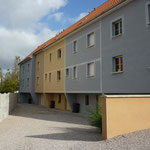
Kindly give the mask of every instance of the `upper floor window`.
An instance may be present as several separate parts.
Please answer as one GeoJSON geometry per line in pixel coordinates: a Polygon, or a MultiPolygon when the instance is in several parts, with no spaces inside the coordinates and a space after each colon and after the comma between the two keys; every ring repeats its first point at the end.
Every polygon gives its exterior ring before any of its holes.
{"type": "Polygon", "coordinates": [[[49,56],[49,60],[51,63],[52,59],[52,54],[50,52],[49,56]]]}
{"type": "Polygon", "coordinates": [[[22,80],[22,85],[24,88],[24,80],[22,80]]]}
{"type": "Polygon", "coordinates": [[[112,34],[113,36],[117,36],[122,34],[122,19],[120,19],[112,23],[112,34]]]}
{"type": "Polygon", "coordinates": [[[85,105],[89,105],[89,95],[86,95],[85,98],[85,105]]]}
{"type": "Polygon", "coordinates": [[[148,4],[148,23],[150,23],[150,4],[148,4]]]}
{"type": "Polygon", "coordinates": [[[29,87],[29,78],[27,78],[27,87],[29,87]]]}
{"type": "Polygon", "coordinates": [[[49,82],[51,82],[51,73],[49,73],[49,82]]]}
{"type": "Polygon", "coordinates": [[[61,80],[61,71],[57,71],[57,80],[61,80]]]}
{"type": "Polygon", "coordinates": [[[122,72],[123,70],[123,56],[116,56],[118,57],[113,57],[113,72],[122,72]]]}
{"type": "Polygon", "coordinates": [[[40,62],[38,60],[37,64],[37,68],[39,71],[40,67],[40,62]]]}
{"type": "Polygon", "coordinates": [[[57,57],[60,58],[61,58],[61,50],[60,48],[57,52],[57,57]]]}
{"type": "Polygon", "coordinates": [[[87,46],[89,47],[94,46],[95,42],[94,32],[93,32],[87,35],[87,46]]]}
{"type": "Polygon", "coordinates": [[[45,80],[47,80],[47,72],[45,75],[45,80]]]}
{"type": "Polygon", "coordinates": [[[23,74],[25,69],[23,65],[23,74]]]}
{"type": "Polygon", "coordinates": [[[67,68],[66,71],[66,77],[70,76],[69,75],[69,68],[67,68]]]}
{"type": "Polygon", "coordinates": [[[30,64],[28,64],[28,72],[30,68],[30,64]]]}
{"type": "Polygon", "coordinates": [[[88,77],[92,77],[95,76],[95,63],[93,61],[92,63],[88,63],[87,68],[87,75],[88,77]]]}
{"type": "Polygon", "coordinates": [[[74,41],[73,44],[73,53],[76,53],[77,51],[77,41],[74,41]]]}
{"type": "Polygon", "coordinates": [[[73,67],[73,79],[77,79],[77,67],[73,67]]]}

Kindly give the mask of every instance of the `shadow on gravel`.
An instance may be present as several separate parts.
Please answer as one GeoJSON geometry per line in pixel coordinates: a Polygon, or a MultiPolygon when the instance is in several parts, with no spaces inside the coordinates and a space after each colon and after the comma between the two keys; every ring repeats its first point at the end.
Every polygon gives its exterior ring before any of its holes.
{"type": "Polygon", "coordinates": [[[88,118],[86,117],[80,116],[79,114],[75,114],[71,113],[72,112],[58,110],[46,108],[42,106],[35,105],[29,104],[18,104],[16,109],[10,114],[14,116],[15,116],[31,118],[36,119],[50,121],[61,122],[75,124],[85,125],[89,125],[88,118]]]}
{"type": "Polygon", "coordinates": [[[49,134],[39,135],[25,136],[28,138],[39,138],[43,139],[56,140],[71,141],[83,141],[94,142],[101,141],[101,137],[99,132],[94,129],[90,129],[78,128],[56,128],[57,131],[61,131],[61,133],[55,133],[49,134]]]}

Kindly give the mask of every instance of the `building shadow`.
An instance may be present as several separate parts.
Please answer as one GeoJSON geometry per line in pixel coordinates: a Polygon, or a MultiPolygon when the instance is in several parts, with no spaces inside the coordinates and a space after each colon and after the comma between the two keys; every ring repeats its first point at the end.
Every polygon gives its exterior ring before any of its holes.
{"type": "Polygon", "coordinates": [[[31,118],[36,119],[48,121],[62,122],[67,123],[83,125],[89,125],[88,117],[86,116],[82,116],[79,114],[75,114],[71,112],[67,111],[64,111],[52,109],[46,108],[42,106],[30,104],[18,104],[16,108],[10,115],[14,116],[23,117],[31,118]]]}
{"type": "Polygon", "coordinates": [[[37,135],[25,136],[28,138],[38,138],[42,139],[55,140],[72,141],[80,141],[95,142],[103,140],[101,139],[101,135],[100,134],[97,130],[93,129],[77,128],[56,128],[57,131],[60,131],[60,133],[53,133],[49,134],[37,135]]]}

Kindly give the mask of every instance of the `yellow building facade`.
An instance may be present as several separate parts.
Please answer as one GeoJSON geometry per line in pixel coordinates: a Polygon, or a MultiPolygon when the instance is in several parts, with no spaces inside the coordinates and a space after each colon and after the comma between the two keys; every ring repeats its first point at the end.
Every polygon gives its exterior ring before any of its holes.
{"type": "Polygon", "coordinates": [[[36,63],[35,80],[36,78],[35,87],[35,92],[39,94],[39,104],[44,105],[42,106],[50,107],[52,101],[54,103],[54,107],[57,109],[66,110],[70,110],[64,93],[64,85],[65,63],[65,41],[63,40],[44,49],[40,52],[36,54],[36,63]]]}

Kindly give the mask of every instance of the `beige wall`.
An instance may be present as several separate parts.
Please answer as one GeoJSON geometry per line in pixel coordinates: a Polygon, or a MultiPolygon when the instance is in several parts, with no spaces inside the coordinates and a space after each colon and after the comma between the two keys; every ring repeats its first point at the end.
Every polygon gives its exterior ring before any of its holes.
{"type": "Polygon", "coordinates": [[[63,93],[64,91],[64,76],[65,60],[64,62],[65,56],[65,43],[66,42],[62,41],[49,48],[44,51],[44,92],[47,93],[52,93],[50,92],[57,93],[63,93]],[[58,81],[57,78],[57,71],[61,71],[61,80],[58,81]],[[58,49],[61,49],[61,58],[59,58],[57,57],[57,53],[58,49]],[[51,73],[51,81],[49,81],[49,73],[51,73]],[[47,74],[47,81],[45,78],[45,74],[47,74]],[[51,54],[51,62],[50,59],[50,52],[51,54]]]}
{"type": "Polygon", "coordinates": [[[70,110],[70,108],[68,104],[67,105],[67,101],[64,94],[40,94],[39,99],[39,104],[40,104],[44,106],[49,108],[50,106],[50,101],[55,101],[55,107],[56,109],[65,110],[70,110]],[[59,101],[59,95],[61,95],[61,103],[57,102],[59,101]]]}
{"type": "Polygon", "coordinates": [[[129,133],[135,131],[146,129],[150,128],[150,97],[108,97],[110,98],[105,97],[107,98],[102,98],[102,102],[103,122],[103,139],[111,138],[118,135],[129,133]]]}
{"type": "Polygon", "coordinates": [[[44,71],[44,52],[43,51],[39,53],[36,55],[36,59],[35,63],[36,61],[35,66],[35,92],[38,93],[43,93],[44,89],[43,91],[44,83],[43,85],[44,71]],[[39,77],[39,84],[37,84],[37,77],[39,77]],[[38,61],[39,63],[39,68],[38,65],[38,61]]]}

